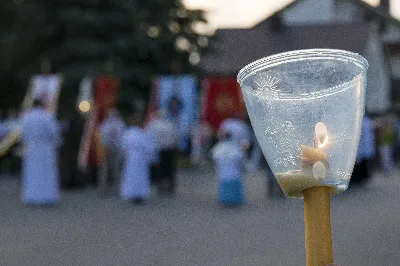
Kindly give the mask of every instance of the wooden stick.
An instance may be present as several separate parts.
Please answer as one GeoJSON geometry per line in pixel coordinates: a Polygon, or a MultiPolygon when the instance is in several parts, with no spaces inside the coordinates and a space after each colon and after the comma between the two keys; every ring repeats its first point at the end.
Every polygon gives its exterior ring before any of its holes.
{"type": "Polygon", "coordinates": [[[322,187],[315,187],[307,189],[303,191],[304,197],[304,211],[305,233],[306,259],[306,266],[325,266],[333,262],[332,251],[331,229],[330,222],[330,194],[329,192],[330,188],[321,186],[322,187]]]}

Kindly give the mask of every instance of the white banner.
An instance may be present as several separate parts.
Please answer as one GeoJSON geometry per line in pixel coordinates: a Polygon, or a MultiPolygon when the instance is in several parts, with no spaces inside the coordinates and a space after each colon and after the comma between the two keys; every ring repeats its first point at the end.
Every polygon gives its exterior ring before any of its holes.
{"type": "Polygon", "coordinates": [[[58,102],[58,98],[61,86],[62,79],[60,75],[54,74],[49,75],[36,75],[32,77],[31,90],[32,88],[32,99],[40,99],[44,101],[51,112],[55,113],[57,109],[58,102]]]}
{"type": "MultiPolygon", "coordinates": [[[[24,112],[31,108],[34,99],[39,99],[44,100],[45,104],[49,111],[55,114],[57,112],[58,100],[59,95],[62,82],[62,75],[52,74],[54,75],[37,75],[33,76],[30,82],[30,86],[23,101],[22,105],[23,109],[22,112],[24,112]]],[[[0,141],[0,157],[4,156],[13,145],[19,141],[20,135],[20,125],[15,130],[9,133],[4,139],[0,141]]]]}

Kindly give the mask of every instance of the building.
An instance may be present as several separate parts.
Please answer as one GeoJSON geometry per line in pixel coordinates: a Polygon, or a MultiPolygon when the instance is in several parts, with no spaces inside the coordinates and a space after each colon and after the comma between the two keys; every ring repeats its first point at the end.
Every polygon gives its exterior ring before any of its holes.
{"type": "Polygon", "coordinates": [[[326,48],[347,50],[363,55],[370,63],[368,74],[368,82],[366,94],[366,110],[370,113],[380,113],[390,110],[392,106],[392,94],[391,90],[392,72],[400,77],[400,42],[396,42],[396,34],[399,33],[398,22],[388,16],[385,7],[373,8],[358,0],[299,0],[286,7],[252,28],[248,29],[225,29],[217,30],[214,37],[210,42],[210,47],[214,52],[204,57],[201,63],[208,74],[229,75],[236,75],[241,68],[252,61],[274,54],[299,49],[326,48]],[[387,47],[391,47],[391,51],[396,51],[395,56],[387,52],[387,47]],[[392,34],[384,32],[389,32],[389,24],[392,34]],[[397,66],[393,69],[391,65],[397,66]]]}

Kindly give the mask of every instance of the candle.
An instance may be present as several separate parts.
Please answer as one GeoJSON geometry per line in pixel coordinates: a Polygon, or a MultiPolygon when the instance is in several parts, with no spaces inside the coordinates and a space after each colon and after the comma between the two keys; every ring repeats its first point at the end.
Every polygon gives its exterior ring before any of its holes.
{"type": "Polygon", "coordinates": [[[310,187],[321,186],[321,182],[326,178],[329,173],[329,165],[327,161],[327,154],[325,150],[329,141],[327,126],[322,122],[318,122],[315,126],[314,143],[313,147],[304,145],[300,145],[301,158],[300,159],[300,169],[276,175],[278,182],[287,196],[301,197],[304,190],[310,188],[310,187]]]}
{"type": "Polygon", "coordinates": [[[301,161],[302,165],[304,162],[307,166],[308,163],[312,163],[312,164],[318,161],[326,161],[327,156],[325,152],[321,149],[319,148],[315,148],[303,145],[300,146],[301,150],[301,161]]]}
{"type": "Polygon", "coordinates": [[[326,147],[329,141],[327,127],[323,122],[318,122],[315,126],[314,143],[314,147],[310,147],[301,145],[301,162],[300,164],[302,172],[315,178],[318,180],[320,180],[326,177],[327,167],[327,154],[322,148],[326,147]]]}

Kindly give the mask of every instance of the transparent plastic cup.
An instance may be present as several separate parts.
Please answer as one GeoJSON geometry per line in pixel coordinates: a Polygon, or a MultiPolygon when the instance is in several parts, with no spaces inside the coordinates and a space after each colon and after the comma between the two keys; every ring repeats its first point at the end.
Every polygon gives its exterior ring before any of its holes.
{"type": "Polygon", "coordinates": [[[319,49],[293,51],[275,55],[258,60],[244,67],[238,74],[238,82],[242,89],[246,106],[258,141],[269,164],[279,184],[286,195],[292,197],[303,197],[302,191],[309,188],[319,186],[326,186],[331,187],[330,191],[331,195],[345,191],[349,183],[355,160],[361,128],[362,119],[364,112],[364,98],[368,63],[361,55],[341,50],[319,49]]]}

